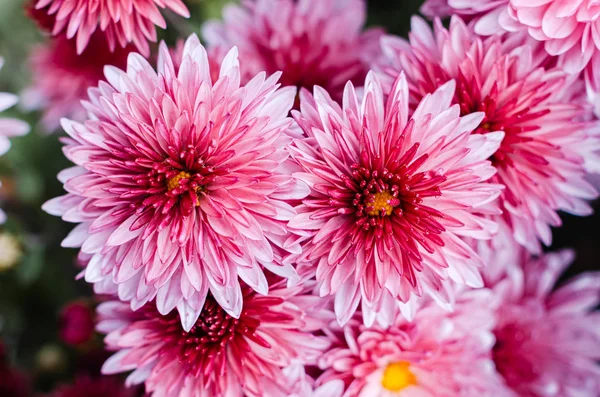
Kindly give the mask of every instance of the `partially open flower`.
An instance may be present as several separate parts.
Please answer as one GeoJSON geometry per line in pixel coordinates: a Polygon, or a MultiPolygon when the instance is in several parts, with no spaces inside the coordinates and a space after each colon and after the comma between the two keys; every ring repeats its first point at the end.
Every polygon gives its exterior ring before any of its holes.
{"type": "Polygon", "coordinates": [[[366,18],[366,2],[362,0],[260,0],[256,1],[244,0],[241,5],[229,5],[224,8],[224,22],[208,22],[203,31],[212,55],[222,58],[231,46],[237,46],[240,53],[242,80],[247,81],[262,70],[271,73],[282,71],[281,84],[312,89],[316,85],[323,87],[336,99],[341,99],[344,84],[349,80],[361,85],[368,70],[368,65],[379,51],[379,39],[383,32],[377,29],[363,31],[366,18]]]}
{"type": "Polygon", "coordinates": [[[64,34],[67,39],[74,39],[77,53],[81,54],[89,43],[91,37],[96,31],[101,32],[105,37],[112,52],[118,46],[125,48],[131,42],[145,55],[149,55],[150,51],[148,41],[157,41],[155,25],[166,29],[166,22],[160,12],[159,8],[167,8],[176,13],[185,17],[189,17],[189,12],[182,0],[37,0],[35,6],[36,10],[42,10],[48,15],[54,18],[52,31],[52,35],[60,35],[64,34]]]}
{"type": "Polygon", "coordinates": [[[323,300],[303,292],[304,287],[285,288],[281,281],[273,285],[269,296],[260,296],[249,288],[243,288],[244,308],[238,319],[228,315],[210,295],[199,317],[188,332],[181,327],[179,314],[174,311],[164,316],[157,312],[155,305],[149,304],[134,312],[122,302],[114,301],[101,304],[98,309],[100,320],[97,330],[107,334],[105,341],[109,349],[118,351],[104,365],[103,372],[109,374],[135,370],[128,378],[128,385],[144,383],[147,391],[155,397],[210,397],[214,396],[287,397],[297,388],[297,379],[285,376],[286,368],[293,364],[313,364],[329,345],[325,338],[314,336],[312,332],[322,328],[325,324],[320,318],[320,310],[323,306],[323,300]]]}
{"type": "Polygon", "coordinates": [[[591,110],[586,103],[583,83],[575,76],[570,76],[556,68],[547,69],[543,57],[536,56],[536,48],[511,37],[481,37],[470,31],[460,18],[453,16],[449,29],[444,28],[440,21],[436,20],[433,32],[421,18],[414,17],[409,42],[389,36],[382,42],[388,63],[380,66],[388,87],[401,71],[406,74],[414,107],[425,96],[450,79],[455,79],[457,87],[452,102],[459,105],[463,116],[483,112],[485,116],[473,132],[477,136],[484,136],[498,141],[499,147],[490,153],[490,159],[497,171],[494,181],[505,186],[499,199],[505,222],[511,227],[515,239],[533,252],[541,252],[541,242],[549,246],[552,238],[551,227],[561,226],[558,210],[577,215],[589,215],[592,211],[588,201],[597,197],[597,192],[585,179],[586,172],[600,172],[598,121],[590,121],[591,110]]]}
{"type": "Polygon", "coordinates": [[[319,367],[325,371],[317,380],[317,385],[335,390],[336,382],[343,382],[343,392],[333,393],[328,397],[444,397],[496,397],[507,396],[502,392],[501,381],[494,369],[491,352],[494,339],[491,332],[494,324],[493,312],[491,308],[492,294],[486,290],[464,292],[457,299],[454,312],[450,313],[430,302],[423,303],[412,322],[400,317],[396,318],[388,329],[377,326],[368,328],[355,319],[338,331],[330,333],[333,346],[319,361],[319,367]]]}

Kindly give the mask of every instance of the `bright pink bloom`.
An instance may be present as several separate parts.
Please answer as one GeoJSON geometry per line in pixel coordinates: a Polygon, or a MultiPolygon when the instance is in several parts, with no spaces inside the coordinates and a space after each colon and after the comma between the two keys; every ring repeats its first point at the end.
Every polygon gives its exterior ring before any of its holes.
{"type": "Polygon", "coordinates": [[[486,269],[493,271],[491,275],[486,274],[486,283],[496,294],[499,305],[497,311],[497,324],[494,331],[497,340],[492,352],[498,372],[502,375],[507,386],[512,389],[514,397],[565,397],[596,396],[600,394],[600,313],[595,310],[600,302],[600,273],[583,274],[555,289],[555,285],[561,274],[572,261],[573,253],[568,250],[544,256],[538,259],[530,258],[524,250],[512,249],[516,262],[506,262],[506,256],[491,256],[486,269]]]}
{"type": "MultiPolygon", "coordinates": [[[[295,277],[294,268],[281,259],[288,253],[281,248],[287,236],[286,224],[296,213],[286,201],[303,198],[308,192],[306,185],[293,179],[288,169],[286,147],[291,141],[285,132],[293,122],[287,115],[293,104],[296,89],[292,87],[278,89],[277,74],[267,78],[263,72],[241,87],[236,49],[231,50],[223,62],[218,80],[213,85],[206,52],[195,35],[184,44],[182,65],[176,70],[166,45],[161,44],[157,73],[139,54],[130,54],[127,73],[110,66],[106,70],[106,81],[90,91],[90,101],[84,104],[91,117],[83,124],[65,120],[62,125],[71,138],[66,139],[65,154],[77,165],[58,175],[69,194],[49,201],[43,206],[47,212],[79,224],[63,242],[66,247],[81,247],[81,259],[87,262],[85,280],[97,284],[98,292],[118,293],[121,300],[131,301],[135,310],[155,297],[159,312],[166,314],[177,306],[186,330],[190,329],[198,317],[209,290],[230,315],[238,317],[242,310],[242,297],[238,277],[263,295],[269,291],[263,267],[288,278],[295,277]]],[[[285,246],[293,253],[301,248],[294,244],[285,246]]]]}
{"type": "Polygon", "coordinates": [[[544,44],[545,50],[549,55],[558,57],[559,64],[568,74],[577,74],[586,69],[586,74],[596,88],[600,90],[600,6],[596,0],[484,0],[473,1],[452,0],[428,0],[421,10],[428,16],[444,16],[455,14],[474,20],[474,28],[477,33],[487,35],[503,32],[526,31],[530,37],[544,44]]]}
{"type": "Polygon", "coordinates": [[[234,46],[239,47],[243,82],[263,70],[270,74],[282,70],[281,84],[307,88],[311,90],[316,85],[323,87],[336,99],[340,99],[344,85],[348,80],[362,84],[368,70],[367,66],[374,54],[379,52],[379,39],[382,33],[377,29],[362,32],[366,18],[366,5],[364,0],[256,0],[243,0],[241,5],[227,5],[224,11],[224,22],[208,22],[203,32],[213,53],[224,55],[224,50],[234,46]]]}
{"type": "Polygon", "coordinates": [[[496,172],[487,159],[498,147],[502,134],[481,135],[471,134],[483,119],[483,112],[460,118],[459,105],[450,106],[456,86],[450,82],[422,101],[413,115],[409,118],[409,91],[404,74],[397,79],[386,102],[378,79],[371,72],[366,79],[363,99],[359,100],[351,82],[345,89],[342,109],[321,87],[315,87],[314,98],[306,91],[301,92],[301,112],[293,113],[307,138],[296,140],[290,151],[302,169],[296,176],[311,186],[311,195],[297,208],[298,213],[288,225],[299,234],[305,250],[297,261],[316,265],[316,274],[321,296],[335,295],[335,313],[342,324],[348,321],[361,301],[366,323],[372,323],[378,312],[382,321],[391,320],[398,305],[409,315],[411,298],[429,294],[448,307],[452,300],[448,279],[474,287],[483,286],[478,270],[483,264],[475,253],[461,240],[461,236],[489,239],[497,227],[478,213],[499,196],[500,186],[485,182],[496,172]]]}
{"type": "MultiPolygon", "coordinates": [[[[342,381],[345,386],[343,397],[500,397],[501,381],[494,370],[491,352],[494,341],[492,330],[494,323],[493,311],[490,306],[493,295],[487,290],[470,290],[459,295],[453,313],[447,312],[430,301],[422,306],[411,323],[399,316],[388,329],[377,326],[367,328],[360,321],[352,320],[340,332],[330,332],[333,346],[319,361],[319,367],[325,371],[317,380],[317,384],[335,386],[334,382],[342,381]]],[[[331,393],[330,397],[343,395],[331,393]]]]}
{"type": "MultiPolygon", "coordinates": [[[[29,132],[29,125],[23,121],[12,118],[0,118],[0,155],[5,154],[10,148],[11,144],[9,138],[24,135],[29,132]]],[[[0,92],[0,113],[15,105],[18,101],[18,97],[12,94],[0,92]]],[[[0,225],[7,219],[5,213],[0,208],[0,225]]],[[[4,59],[0,57],[0,70],[4,63],[4,59]]]]}
{"type": "Polygon", "coordinates": [[[50,394],[50,397],[133,397],[139,394],[135,389],[127,388],[119,378],[111,376],[92,377],[85,375],[76,378],[73,384],[60,386],[50,394]]]}
{"type": "Polygon", "coordinates": [[[76,45],[77,53],[82,54],[94,32],[98,29],[104,33],[112,52],[117,46],[126,47],[128,43],[133,43],[143,54],[148,55],[150,51],[148,41],[155,42],[157,38],[155,29],[155,25],[165,29],[166,23],[160,12],[159,8],[166,8],[184,17],[189,17],[189,12],[181,0],[38,0],[35,6],[36,9],[44,9],[47,14],[55,17],[54,26],[52,32],[53,36],[64,33],[68,39],[76,38],[76,45]]]}
{"type": "Polygon", "coordinates": [[[100,80],[104,80],[104,67],[108,64],[121,68],[125,68],[127,64],[127,55],[134,50],[133,46],[115,49],[113,53],[109,48],[105,37],[97,31],[92,36],[88,45],[82,54],[78,55],[73,42],[62,37],[58,37],[48,43],[37,47],[33,49],[30,58],[30,65],[32,69],[33,79],[32,85],[23,93],[23,105],[30,109],[43,109],[43,116],[41,122],[47,132],[52,132],[60,127],[60,119],[66,117],[78,121],[86,120],[86,111],[81,103],[87,96],[88,89],[97,86],[100,80]]]}
{"type": "Polygon", "coordinates": [[[389,65],[382,66],[384,76],[390,81],[402,71],[406,73],[414,103],[451,78],[457,81],[457,90],[452,102],[460,105],[462,116],[484,111],[485,117],[474,133],[501,141],[501,146],[489,156],[498,172],[493,180],[506,186],[499,200],[505,220],[511,227],[516,240],[535,253],[540,251],[539,239],[548,246],[551,242],[551,228],[562,225],[557,211],[565,211],[577,215],[588,215],[593,211],[586,201],[597,197],[597,192],[584,178],[587,171],[600,171],[600,160],[596,153],[600,146],[597,133],[598,123],[585,121],[591,110],[585,101],[583,84],[574,76],[569,76],[556,68],[548,70],[541,66],[546,60],[535,56],[529,45],[515,45],[514,40],[498,37],[482,38],[471,32],[459,18],[453,17],[448,31],[437,19],[433,33],[423,20],[414,17],[409,43],[393,37],[386,38],[383,45],[389,65]]]}
{"type": "Polygon", "coordinates": [[[244,288],[244,308],[238,319],[229,316],[212,297],[207,298],[205,306],[198,319],[187,333],[181,328],[179,316],[175,311],[161,317],[152,303],[135,312],[121,302],[114,301],[101,304],[98,309],[100,320],[97,330],[107,334],[105,341],[109,349],[119,351],[104,364],[103,372],[109,374],[134,370],[127,380],[128,385],[145,383],[146,391],[152,393],[154,397],[210,397],[215,396],[248,397],[287,397],[296,385],[296,379],[288,378],[284,369],[290,365],[313,363],[330,344],[325,338],[314,336],[311,332],[322,328],[325,323],[318,316],[324,302],[319,297],[305,294],[302,287],[285,288],[281,281],[273,285],[269,296],[260,296],[249,288],[244,288]]]}

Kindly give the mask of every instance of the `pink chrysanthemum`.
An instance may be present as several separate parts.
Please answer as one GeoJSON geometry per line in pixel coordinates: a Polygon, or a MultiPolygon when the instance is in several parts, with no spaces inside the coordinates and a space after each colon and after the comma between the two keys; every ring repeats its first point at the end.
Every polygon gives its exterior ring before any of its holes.
{"type": "Polygon", "coordinates": [[[140,394],[134,389],[127,388],[119,378],[106,376],[96,377],[92,377],[85,375],[77,377],[73,384],[60,386],[51,393],[50,397],[133,397],[140,394]]]}
{"type": "Polygon", "coordinates": [[[320,319],[318,313],[324,302],[317,297],[303,293],[303,287],[286,288],[279,282],[273,285],[269,296],[260,296],[249,288],[244,288],[244,309],[238,319],[229,316],[212,297],[207,298],[205,306],[199,317],[188,333],[181,328],[179,316],[175,311],[161,317],[153,305],[146,305],[135,313],[121,302],[114,301],[101,304],[98,309],[100,320],[98,330],[107,334],[105,341],[110,349],[119,351],[104,364],[103,372],[108,374],[134,370],[128,379],[127,384],[145,383],[146,390],[156,397],[210,397],[215,396],[248,397],[287,397],[296,385],[295,379],[287,377],[284,369],[293,364],[313,363],[330,344],[325,338],[314,336],[311,332],[319,329],[326,323],[320,319]]]}
{"type": "Polygon", "coordinates": [[[389,328],[367,327],[354,319],[339,332],[330,332],[333,346],[319,361],[319,367],[325,371],[316,382],[322,387],[343,381],[345,392],[329,396],[363,397],[501,397],[501,381],[494,370],[491,352],[494,340],[491,330],[494,324],[493,312],[490,307],[492,296],[489,290],[472,290],[459,295],[453,313],[447,312],[430,301],[421,306],[412,323],[399,316],[389,328]]]}
{"type": "Polygon", "coordinates": [[[56,35],[64,33],[68,39],[76,38],[76,45],[77,53],[81,54],[88,44],[94,32],[98,30],[103,31],[112,52],[117,46],[126,47],[128,43],[133,43],[143,54],[148,55],[150,51],[148,41],[155,42],[157,38],[155,25],[166,29],[166,23],[160,12],[159,8],[166,8],[184,17],[189,17],[189,12],[182,0],[38,0],[35,5],[35,9],[44,9],[47,14],[55,17],[52,33],[56,35]]]}
{"type": "MultiPolygon", "coordinates": [[[[166,46],[161,43],[157,73],[139,54],[130,54],[127,73],[109,66],[106,70],[107,82],[90,91],[90,102],[83,103],[90,114],[84,125],[64,120],[63,125],[70,138],[66,139],[65,154],[76,166],[62,172],[59,176],[69,194],[52,200],[43,205],[46,211],[78,225],[62,244],[68,247],[81,247],[81,259],[86,262],[85,279],[96,284],[99,292],[114,292],[137,308],[155,297],[158,310],[165,315],[177,306],[186,330],[190,329],[198,317],[209,290],[230,315],[238,317],[242,309],[242,297],[238,277],[260,293],[267,294],[268,286],[262,267],[288,278],[296,277],[293,267],[281,259],[287,253],[281,249],[287,236],[286,223],[296,212],[285,200],[297,200],[308,194],[308,188],[289,174],[285,147],[291,142],[285,130],[294,122],[286,116],[294,103],[295,87],[278,89],[277,74],[267,78],[263,72],[241,87],[237,51],[233,48],[223,62],[218,80],[213,85],[206,52],[195,35],[184,44],[182,65],[176,69],[166,46]]],[[[286,245],[291,252],[299,251],[299,245],[286,245]]]]}
{"type": "Polygon", "coordinates": [[[507,255],[489,255],[485,275],[486,285],[493,289],[498,300],[497,323],[494,332],[497,341],[493,350],[495,365],[514,397],[547,397],[556,396],[567,397],[600,396],[600,313],[594,311],[600,302],[600,273],[583,274],[554,290],[557,280],[573,259],[573,253],[568,250],[543,256],[537,259],[532,258],[523,250],[504,244],[502,248],[512,252],[512,262],[506,261],[507,255]]]}
{"type": "Polygon", "coordinates": [[[471,134],[484,118],[482,113],[460,117],[459,105],[449,105],[456,87],[450,82],[422,101],[413,115],[409,117],[409,91],[404,74],[397,79],[386,102],[378,79],[371,72],[366,79],[363,99],[359,101],[351,82],[345,89],[342,109],[321,87],[315,87],[314,98],[306,91],[301,92],[301,112],[293,113],[307,138],[296,140],[290,151],[302,169],[296,176],[311,186],[311,195],[297,208],[298,213],[288,225],[299,234],[305,250],[297,261],[315,264],[321,297],[335,293],[335,312],[341,324],[347,322],[362,300],[365,322],[371,323],[379,311],[381,321],[392,318],[399,302],[410,302],[412,297],[429,294],[446,305],[452,301],[447,279],[474,287],[483,285],[477,268],[483,265],[477,255],[461,240],[460,236],[470,236],[479,239],[491,238],[496,226],[478,213],[498,197],[500,186],[485,182],[496,173],[487,158],[497,149],[502,134],[490,135],[471,134]]]}
{"type": "Polygon", "coordinates": [[[546,51],[549,55],[558,57],[559,64],[568,74],[577,74],[586,69],[587,77],[594,82],[595,87],[600,88],[600,41],[598,37],[600,30],[600,6],[596,0],[485,0],[467,2],[460,0],[428,0],[422,9],[423,13],[430,16],[444,16],[455,14],[474,20],[474,28],[477,33],[487,35],[503,32],[525,31],[534,39],[543,43],[546,51]]]}
{"type": "Polygon", "coordinates": [[[115,49],[113,53],[109,48],[105,37],[97,31],[92,36],[88,45],[82,54],[78,55],[73,42],[62,37],[58,37],[46,44],[33,49],[30,58],[30,65],[32,69],[33,77],[32,85],[23,93],[23,106],[30,109],[43,109],[43,116],[41,122],[46,132],[52,132],[59,128],[61,118],[66,117],[78,121],[85,121],[87,113],[81,103],[87,96],[88,89],[97,86],[100,81],[104,80],[104,67],[108,64],[121,68],[125,68],[127,64],[127,55],[134,50],[133,46],[115,49]]]}
{"type": "MultiPolygon", "coordinates": [[[[25,135],[29,130],[28,124],[20,120],[12,118],[0,118],[0,155],[5,154],[10,148],[11,144],[8,138],[25,135]]],[[[0,92],[0,113],[15,105],[18,101],[18,97],[12,94],[0,92]]],[[[5,213],[0,208],[0,224],[4,223],[6,219],[5,213]]],[[[5,60],[0,56],[0,68],[1,70],[5,60]]]]}
{"type": "Polygon", "coordinates": [[[586,171],[597,172],[600,168],[600,160],[595,152],[600,146],[597,132],[598,123],[585,121],[591,110],[585,102],[583,87],[574,76],[569,76],[557,69],[546,70],[532,54],[532,48],[527,45],[514,47],[514,42],[495,36],[484,40],[470,31],[459,18],[453,16],[449,31],[437,19],[433,33],[421,18],[414,18],[409,43],[392,37],[386,38],[383,45],[389,65],[381,67],[390,82],[401,70],[406,73],[414,103],[451,78],[458,82],[453,102],[459,105],[463,115],[484,111],[485,117],[474,132],[501,141],[501,145],[490,157],[498,172],[494,180],[506,186],[500,199],[503,216],[514,232],[515,239],[533,252],[540,252],[539,240],[549,245],[552,237],[551,226],[561,226],[558,210],[584,216],[593,211],[586,201],[597,197],[597,192],[584,178],[586,171]]]}
{"type": "Polygon", "coordinates": [[[282,70],[281,84],[311,89],[316,85],[323,87],[336,99],[341,99],[344,84],[349,80],[355,83],[362,83],[367,72],[371,56],[379,51],[380,30],[375,29],[362,32],[366,17],[366,5],[364,0],[259,0],[255,1],[243,0],[241,6],[227,5],[224,11],[224,22],[209,22],[205,27],[203,33],[216,56],[234,45],[239,48],[243,80],[248,79],[263,70],[270,74],[282,70]]]}

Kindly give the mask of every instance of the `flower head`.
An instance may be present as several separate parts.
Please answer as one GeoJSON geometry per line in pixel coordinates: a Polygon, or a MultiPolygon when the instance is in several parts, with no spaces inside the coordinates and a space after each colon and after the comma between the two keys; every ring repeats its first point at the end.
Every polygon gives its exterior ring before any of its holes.
{"type": "MultiPolygon", "coordinates": [[[[287,116],[295,97],[295,88],[277,89],[278,74],[267,78],[263,72],[241,87],[236,49],[231,50],[222,65],[218,80],[213,84],[206,52],[195,35],[186,41],[180,68],[175,68],[165,44],[161,45],[157,73],[139,54],[130,54],[127,73],[110,66],[106,70],[107,81],[90,91],[90,100],[84,104],[90,117],[84,124],[64,120],[63,126],[70,137],[66,141],[65,154],[77,165],[59,174],[69,194],[47,202],[44,207],[50,213],[79,224],[63,242],[64,247],[81,247],[81,260],[87,264],[85,279],[96,284],[99,292],[117,293],[122,300],[131,301],[135,310],[155,297],[159,312],[166,314],[177,306],[185,329],[190,329],[198,317],[209,292],[230,315],[237,318],[242,310],[242,296],[238,277],[260,293],[267,294],[268,286],[263,267],[288,278],[295,277],[294,268],[282,258],[288,253],[282,247],[287,236],[286,223],[296,213],[286,201],[302,198],[308,193],[307,187],[293,178],[287,170],[288,154],[285,149],[291,139],[284,132],[293,122],[287,116]]],[[[287,249],[297,251],[299,246],[292,244],[287,249]]]]}
{"type": "Polygon", "coordinates": [[[319,318],[318,311],[323,307],[322,300],[315,296],[305,294],[302,287],[285,288],[281,281],[273,284],[269,296],[260,296],[249,288],[244,288],[244,308],[238,319],[227,314],[210,295],[199,317],[188,333],[181,328],[179,316],[175,311],[161,317],[154,305],[146,305],[134,313],[123,303],[115,301],[101,304],[98,309],[100,319],[98,330],[107,334],[106,341],[108,348],[119,351],[104,364],[103,372],[107,374],[135,370],[128,378],[128,384],[145,383],[146,390],[155,397],[264,396],[289,396],[296,384],[295,380],[284,376],[289,365],[313,363],[330,344],[323,338],[311,334],[325,324],[319,318]]]}
{"type": "Polygon", "coordinates": [[[561,396],[568,397],[600,395],[600,314],[594,311],[600,302],[600,274],[583,274],[555,288],[556,281],[573,259],[573,253],[568,250],[545,255],[539,258],[531,258],[525,251],[513,248],[515,262],[506,262],[499,258],[492,258],[487,266],[495,271],[493,277],[486,276],[486,283],[496,294],[498,305],[496,312],[497,323],[494,330],[496,341],[493,351],[494,362],[506,385],[512,391],[514,396],[533,397],[561,396]]]}
{"type": "Polygon", "coordinates": [[[83,121],[86,117],[86,111],[81,103],[87,96],[88,89],[97,86],[100,81],[104,80],[104,67],[108,64],[121,68],[125,68],[127,64],[127,56],[134,48],[130,46],[114,49],[114,52],[109,49],[105,36],[96,31],[91,37],[87,47],[81,54],[77,54],[74,43],[62,37],[57,37],[44,45],[40,45],[32,50],[30,58],[30,65],[33,75],[33,84],[24,91],[22,104],[28,109],[43,109],[44,113],[41,122],[47,132],[52,132],[59,128],[61,118],[66,117],[78,121],[83,121]]]}
{"type": "Polygon", "coordinates": [[[315,264],[321,296],[335,295],[335,311],[341,324],[347,322],[362,300],[365,321],[371,324],[377,312],[391,320],[399,302],[409,303],[413,297],[429,294],[448,307],[452,299],[448,286],[449,279],[475,287],[483,285],[477,269],[484,264],[459,236],[471,236],[478,239],[490,238],[496,226],[479,214],[499,195],[499,186],[487,183],[495,172],[487,158],[498,146],[501,134],[484,136],[471,134],[483,118],[482,112],[461,117],[458,105],[449,105],[454,93],[454,83],[450,82],[425,98],[409,118],[409,91],[404,74],[397,79],[386,102],[378,79],[371,72],[366,79],[363,99],[359,101],[351,82],[345,89],[342,108],[323,89],[315,86],[314,97],[305,91],[301,92],[301,111],[293,114],[307,137],[295,141],[290,151],[302,170],[294,175],[311,186],[311,193],[297,209],[298,214],[288,223],[303,243],[304,251],[297,261],[315,264]]]}
{"type": "Polygon", "coordinates": [[[160,12],[159,8],[166,8],[184,17],[189,17],[189,12],[181,0],[38,0],[35,6],[36,10],[43,9],[49,15],[54,17],[52,35],[64,34],[69,39],[76,38],[76,49],[78,54],[82,53],[88,44],[94,32],[101,31],[106,37],[110,50],[114,51],[117,45],[124,48],[131,42],[145,55],[149,55],[149,48],[148,41],[157,41],[155,25],[166,29],[166,23],[160,12]]]}
{"type": "MultiPolygon", "coordinates": [[[[5,154],[9,149],[11,145],[8,138],[25,135],[29,130],[29,125],[23,121],[12,118],[0,118],[0,155],[5,154]]],[[[0,92],[0,113],[15,105],[18,101],[18,97],[12,94],[0,92]]],[[[0,224],[5,222],[6,216],[4,212],[0,209],[0,224]]],[[[4,63],[4,59],[0,57],[0,68],[1,70],[4,63]]]]}
{"type": "Polygon", "coordinates": [[[586,77],[594,82],[595,89],[600,89],[600,40],[595,39],[600,28],[600,17],[597,0],[577,0],[573,1],[551,0],[534,1],[526,0],[480,0],[476,2],[467,2],[459,0],[428,0],[421,10],[428,16],[445,16],[453,14],[474,20],[473,27],[478,34],[489,35],[504,32],[524,31],[533,39],[543,44],[546,52],[551,56],[556,56],[561,67],[569,74],[578,74],[585,70],[586,77]]]}
{"type": "Polygon", "coordinates": [[[448,313],[430,301],[423,304],[412,322],[400,317],[396,318],[389,328],[374,327],[368,328],[356,320],[351,320],[341,331],[330,333],[333,346],[319,361],[319,366],[324,372],[316,381],[321,388],[343,380],[345,392],[329,396],[360,397],[448,397],[503,396],[498,392],[501,382],[494,370],[491,353],[493,343],[492,328],[494,323],[493,312],[490,307],[492,297],[489,291],[483,290],[464,292],[457,300],[454,312],[448,313]]]}
{"type": "Polygon", "coordinates": [[[323,87],[336,99],[341,99],[344,84],[349,80],[358,83],[364,81],[370,56],[379,51],[379,38],[382,33],[378,30],[362,31],[366,18],[366,6],[364,0],[333,0],[329,1],[313,0],[262,0],[254,1],[244,0],[240,6],[234,5],[226,6],[224,13],[224,22],[208,23],[203,32],[208,41],[212,53],[225,55],[223,49],[227,49],[234,45],[239,48],[242,74],[242,80],[247,80],[262,70],[272,73],[282,71],[281,84],[286,85],[304,87],[310,90],[316,85],[323,87]]]}
{"type": "Polygon", "coordinates": [[[454,17],[447,31],[437,19],[433,32],[420,18],[414,18],[410,43],[389,37],[383,44],[389,65],[381,66],[389,82],[402,71],[406,73],[414,104],[449,79],[455,79],[458,86],[452,102],[459,105],[463,116],[484,111],[485,117],[473,132],[501,142],[499,148],[491,153],[490,159],[498,172],[493,180],[506,186],[499,200],[505,220],[513,230],[515,239],[533,252],[540,252],[540,240],[549,246],[551,240],[551,227],[562,225],[557,211],[564,211],[577,215],[589,215],[592,210],[586,201],[597,197],[597,192],[584,178],[587,171],[599,171],[597,122],[586,121],[592,112],[585,102],[585,91],[576,77],[570,76],[555,68],[547,70],[543,65],[544,59],[535,56],[531,46],[499,37],[482,38],[471,32],[460,19],[454,17]]]}

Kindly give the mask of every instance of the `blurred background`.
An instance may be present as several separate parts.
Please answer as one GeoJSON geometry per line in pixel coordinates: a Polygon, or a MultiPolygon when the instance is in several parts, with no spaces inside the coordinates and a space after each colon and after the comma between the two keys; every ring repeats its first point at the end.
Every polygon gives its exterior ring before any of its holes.
{"type": "MultiPolygon", "coordinates": [[[[82,372],[94,377],[106,355],[102,350],[102,341],[93,331],[93,303],[89,286],[74,279],[78,271],[75,262],[75,250],[61,248],[60,243],[72,227],[60,219],[44,213],[40,207],[48,199],[63,194],[61,185],[56,178],[57,173],[69,165],[61,152],[60,133],[46,135],[39,124],[40,113],[26,112],[18,107],[10,110],[6,114],[24,119],[32,125],[32,133],[25,137],[13,139],[13,146],[7,155],[0,157],[0,177],[3,186],[0,190],[1,207],[9,214],[8,222],[0,228],[0,397],[11,397],[1,392],[8,382],[19,381],[25,385],[21,396],[47,392],[60,383],[70,382],[82,372]]],[[[46,39],[24,11],[28,0],[0,0],[0,55],[5,58],[5,66],[0,72],[0,92],[21,93],[30,81],[28,55],[34,47],[46,39]]],[[[572,247],[577,251],[577,259],[569,274],[597,268],[600,251],[600,231],[597,226],[600,215],[584,218],[577,218],[564,215],[565,227],[555,231],[553,248],[572,247]]],[[[411,15],[418,12],[421,0],[369,0],[369,24],[383,26],[390,32],[406,37],[409,30],[411,15]]],[[[219,17],[224,0],[186,0],[192,16],[188,21],[166,12],[169,28],[165,31],[159,30],[159,37],[172,45],[176,38],[200,31],[200,27],[206,19],[219,17]]]]}

